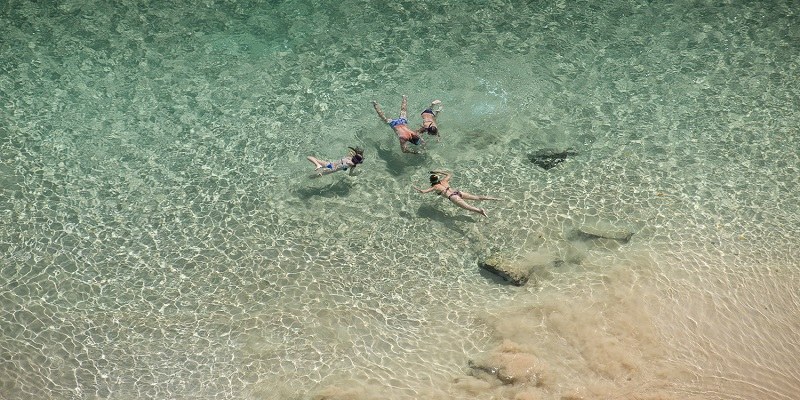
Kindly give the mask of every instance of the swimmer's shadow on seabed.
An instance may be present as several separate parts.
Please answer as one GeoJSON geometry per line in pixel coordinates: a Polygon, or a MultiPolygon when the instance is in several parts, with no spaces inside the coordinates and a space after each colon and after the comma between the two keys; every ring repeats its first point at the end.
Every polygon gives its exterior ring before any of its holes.
{"type": "Polygon", "coordinates": [[[463,236],[468,235],[468,233],[459,227],[459,225],[455,222],[476,222],[479,220],[474,217],[466,215],[460,215],[454,216],[451,214],[445,212],[434,206],[425,204],[418,207],[417,212],[417,217],[424,218],[435,221],[443,225],[447,228],[454,231],[463,236]]]}
{"type": "Polygon", "coordinates": [[[403,153],[397,148],[386,149],[379,146],[374,146],[377,158],[383,160],[387,166],[386,170],[391,174],[395,176],[402,176],[407,175],[412,171],[405,171],[408,169],[418,169],[429,161],[429,157],[424,151],[419,154],[411,154],[403,153]]]}
{"type": "MultiPolygon", "coordinates": [[[[349,195],[352,188],[352,184],[346,180],[340,179],[326,185],[298,188],[293,191],[299,197],[304,200],[307,200],[315,196],[328,198],[341,197],[345,197],[349,195]]],[[[313,179],[323,179],[327,177],[323,176],[321,177],[316,177],[313,179]]]]}

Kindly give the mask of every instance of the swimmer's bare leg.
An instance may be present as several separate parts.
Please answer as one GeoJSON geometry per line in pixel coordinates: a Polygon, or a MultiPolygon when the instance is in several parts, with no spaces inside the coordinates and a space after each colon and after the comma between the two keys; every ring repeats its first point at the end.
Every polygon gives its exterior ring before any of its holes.
{"type": "Polygon", "coordinates": [[[443,109],[443,107],[441,105],[441,101],[437,99],[438,100],[433,100],[429,106],[429,110],[430,109],[433,111],[435,116],[439,116],[438,115],[443,109]],[[438,105],[440,106],[438,108],[434,110],[434,106],[435,106],[438,105]]]}
{"type": "Polygon", "coordinates": [[[307,159],[315,165],[315,170],[319,170],[319,169],[324,167],[327,163],[324,161],[316,158],[312,156],[308,156],[307,159]]]}
{"type": "Polygon", "coordinates": [[[500,200],[502,199],[494,197],[479,195],[475,195],[467,193],[461,191],[461,197],[467,200],[476,200],[480,201],[487,200],[500,200]]]}
{"type": "Polygon", "coordinates": [[[388,123],[392,120],[388,118],[387,118],[381,108],[378,102],[377,101],[373,101],[372,103],[375,110],[378,115],[384,122],[388,123]]]}
{"type": "Polygon", "coordinates": [[[407,118],[407,96],[403,94],[402,99],[400,113],[400,118],[407,118]]]}
{"type": "MultiPolygon", "coordinates": [[[[485,217],[489,217],[484,209],[472,206],[465,202],[461,197],[457,196],[451,196],[450,199],[453,203],[464,209],[483,215],[485,217]]],[[[463,197],[463,191],[461,195],[463,197]]]]}
{"type": "Polygon", "coordinates": [[[317,177],[329,174],[335,171],[326,167],[330,162],[322,160],[312,156],[308,156],[307,159],[315,165],[315,172],[317,177]]]}

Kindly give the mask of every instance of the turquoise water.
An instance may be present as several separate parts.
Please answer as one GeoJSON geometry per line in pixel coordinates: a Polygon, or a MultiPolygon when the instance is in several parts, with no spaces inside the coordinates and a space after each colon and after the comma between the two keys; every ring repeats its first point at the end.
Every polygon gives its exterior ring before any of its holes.
{"type": "Polygon", "coordinates": [[[0,197],[0,398],[7,399],[412,399],[566,398],[791,399],[800,391],[800,265],[798,261],[800,162],[800,19],[795,2],[686,2],[659,5],[641,1],[565,2],[314,2],[307,1],[73,2],[8,1],[0,5],[0,197]],[[401,153],[395,136],[372,111],[372,99],[395,117],[403,94],[408,95],[412,124],[431,100],[442,99],[441,142],[430,140],[420,156],[401,153]],[[489,220],[457,208],[442,198],[415,193],[435,167],[453,170],[455,188],[505,199],[485,204],[489,220]],[[526,287],[507,286],[478,269],[478,259],[497,252],[541,267],[526,287]],[[315,179],[307,155],[336,160],[357,144],[365,149],[366,160],[356,176],[339,173],[315,179]],[[549,172],[530,164],[527,155],[542,148],[575,149],[579,154],[549,172]],[[588,226],[633,231],[630,242],[582,239],[573,233],[588,226]],[[500,368],[498,375],[469,366],[483,363],[500,368]]]}

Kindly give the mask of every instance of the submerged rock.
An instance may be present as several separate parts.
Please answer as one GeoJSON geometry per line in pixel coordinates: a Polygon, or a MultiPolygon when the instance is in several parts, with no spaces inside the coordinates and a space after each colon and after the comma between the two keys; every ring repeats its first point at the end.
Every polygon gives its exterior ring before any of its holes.
{"type": "Polygon", "coordinates": [[[546,170],[552,169],[563,162],[569,157],[577,155],[577,151],[570,149],[563,150],[547,149],[541,149],[528,155],[528,159],[534,164],[546,170]]]}
{"type": "Polygon", "coordinates": [[[476,360],[469,360],[468,365],[472,376],[483,379],[496,379],[505,385],[523,384],[537,387],[542,385],[546,379],[546,368],[543,362],[533,354],[526,351],[516,344],[506,339],[501,345],[488,354],[476,360]]]}
{"type": "Polygon", "coordinates": [[[628,243],[633,235],[634,233],[630,230],[626,228],[617,227],[607,224],[601,224],[597,224],[581,226],[573,230],[571,235],[573,239],[583,240],[602,239],[609,239],[617,241],[621,243],[628,243]]]}
{"type": "Polygon", "coordinates": [[[526,284],[530,278],[534,268],[534,265],[525,265],[522,263],[515,262],[502,256],[496,255],[492,255],[479,263],[480,267],[501,277],[512,284],[518,286],[522,286],[526,284]]]}
{"type": "Polygon", "coordinates": [[[533,253],[529,253],[520,257],[511,258],[498,254],[491,255],[479,263],[480,267],[502,278],[513,285],[520,286],[526,285],[531,279],[535,282],[541,279],[547,279],[550,275],[550,269],[562,265],[564,261],[556,258],[549,251],[538,251],[533,253]]]}

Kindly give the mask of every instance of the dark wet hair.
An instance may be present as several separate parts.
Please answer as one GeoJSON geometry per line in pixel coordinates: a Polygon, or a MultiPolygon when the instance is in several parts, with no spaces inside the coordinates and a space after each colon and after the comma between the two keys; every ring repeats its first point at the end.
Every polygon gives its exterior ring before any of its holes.
{"type": "Polygon", "coordinates": [[[350,149],[353,154],[351,159],[354,164],[359,164],[363,162],[364,158],[363,154],[364,150],[362,148],[358,147],[347,147],[350,149]]]}
{"type": "Polygon", "coordinates": [[[432,135],[438,135],[438,129],[436,126],[432,125],[427,128],[426,127],[427,132],[431,134],[432,135]]]}
{"type": "Polygon", "coordinates": [[[421,141],[421,137],[417,136],[412,136],[410,140],[411,143],[415,145],[419,145],[421,141]]]}
{"type": "Polygon", "coordinates": [[[358,147],[347,147],[355,154],[362,156],[363,159],[363,154],[364,150],[362,148],[358,147]]]}
{"type": "Polygon", "coordinates": [[[431,174],[429,179],[432,186],[438,184],[440,181],[439,176],[435,174],[431,174]]]}

